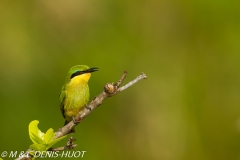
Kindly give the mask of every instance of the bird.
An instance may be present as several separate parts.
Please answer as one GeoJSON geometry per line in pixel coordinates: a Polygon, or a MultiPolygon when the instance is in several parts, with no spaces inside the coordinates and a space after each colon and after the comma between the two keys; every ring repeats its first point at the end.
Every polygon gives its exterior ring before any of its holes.
{"type": "MultiPolygon", "coordinates": [[[[99,70],[100,69],[95,67],[91,68],[87,67],[89,66],[83,65],[76,65],[72,67],[71,67],[67,74],[64,85],[62,87],[60,93],[60,107],[62,114],[65,119],[65,121],[64,126],[72,120],[76,123],[75,118],[74,118],[87,104],[89,100],[89,89],[88,82],[91,76],[91,73],[99,70]]],[[[75,132],[74,128],[69,132],[75,132]]]]}

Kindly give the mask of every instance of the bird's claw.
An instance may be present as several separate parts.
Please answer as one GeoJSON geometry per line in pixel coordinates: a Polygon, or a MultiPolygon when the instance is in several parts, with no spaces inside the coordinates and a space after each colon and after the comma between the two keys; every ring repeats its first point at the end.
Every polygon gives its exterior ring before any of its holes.
{"type": "Polygon", "coordinates": [[[86,105],[85,108],[89,110],[90,112],[92,110],[91,107],[90,107],[86,105]]]}
{"type": "Polygon", "coordinates": [[[72,119],[74,124],[77,124],[81,121],[76,120],[74,116],[72,116],[72,119]]]}

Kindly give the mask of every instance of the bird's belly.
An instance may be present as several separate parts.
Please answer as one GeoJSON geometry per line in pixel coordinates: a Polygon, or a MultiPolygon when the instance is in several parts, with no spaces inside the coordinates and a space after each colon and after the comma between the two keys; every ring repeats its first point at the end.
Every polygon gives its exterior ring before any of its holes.
{"type": "Polygon", "coordinates": [[[87,85],[85,86],[75,86],[69,87],[66,93],[66,97],[64,107],[65,112],[65,116],[68,117],[76,116],[79,111],[83,109],[88,102],[89,98],[89,90],[87,85]]]}
{"type": "Polygon", "coordinates": [[[67,121],[70,121],[74,115],[74,118],[80,111],[81,109],[82,111],[83,107],[81,108],[69,109],[65,110],[65,116],[67,121]]]}

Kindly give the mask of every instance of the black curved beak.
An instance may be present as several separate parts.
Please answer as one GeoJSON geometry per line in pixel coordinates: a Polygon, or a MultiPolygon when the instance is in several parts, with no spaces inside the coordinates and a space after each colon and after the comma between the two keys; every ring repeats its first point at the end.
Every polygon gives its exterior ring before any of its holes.
{"type": "Polygon", "coordinates": [[[93,67],[91,68],[90,68],[84,71],[85,73],[89,73],[94,72],[99,70],[99,68],[93,67]]]}

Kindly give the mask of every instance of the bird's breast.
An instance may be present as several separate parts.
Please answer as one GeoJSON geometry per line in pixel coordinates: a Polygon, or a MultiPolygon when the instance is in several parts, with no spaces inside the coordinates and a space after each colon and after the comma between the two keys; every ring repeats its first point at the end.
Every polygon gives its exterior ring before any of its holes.
{"type": "Polygon", "coordinates": [[[73,82],[70,82],[66,89],[66,96],[64,108],[67,109],[72,109],[84,107],[88,102],[89,98],[89,91],[88,84],[86,82],[82,81],[77,81],[73,82]]]}

